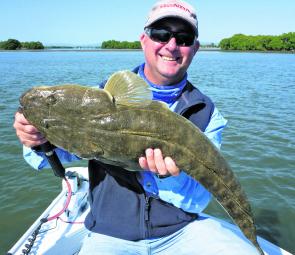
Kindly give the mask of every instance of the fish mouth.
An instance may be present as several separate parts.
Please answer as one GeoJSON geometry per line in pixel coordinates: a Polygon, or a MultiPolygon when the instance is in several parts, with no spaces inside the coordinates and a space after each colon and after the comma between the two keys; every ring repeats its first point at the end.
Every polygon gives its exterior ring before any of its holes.
{"type": "Polygon", "coordinates": [[[22,93],[22,94],[19,98],[20,107],[18,108],[23,108],[24,104],[24,98],[26,94],[26,92],[22,93]]]}
{"type": "Polygon", "coordinates": [[[20,107],[23,108],[24,108],[26,100],[26,99],[28,96],[29,95],[30,95],[33,90],[33,88],[28,89],[27,91],[23,92],[19,99],[20,107]]]}
{"type": "Polygon", "coordinates": [[[23,106],[19,106],[17,110],[17,112],[23,114],[24,112],[24,110],[23,106]]]}

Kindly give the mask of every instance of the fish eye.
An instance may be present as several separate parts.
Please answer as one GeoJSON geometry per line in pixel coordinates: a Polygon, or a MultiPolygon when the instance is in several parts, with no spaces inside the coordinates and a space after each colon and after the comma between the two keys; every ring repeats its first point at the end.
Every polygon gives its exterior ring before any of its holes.
{"type": "Polygon", "coordinates": [[[50,104],[55,104],[57,102],[57,98],[56,98],[55,94],[50,94],[47,98],[47,99],[50,104]]]}

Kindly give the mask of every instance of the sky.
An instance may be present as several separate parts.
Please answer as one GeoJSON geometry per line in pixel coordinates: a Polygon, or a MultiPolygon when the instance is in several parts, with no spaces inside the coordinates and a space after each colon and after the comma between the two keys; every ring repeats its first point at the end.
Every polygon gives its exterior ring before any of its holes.
{"type": "MultiPolygon", "coordinates": [[[[0,0],[0,42],[12,38],[22,41],[39,41],[46,45],[99,45],[103,41],[114,39],[118,40],[137,41],[142,31],[149,11],[156,0],[73,0],[0,0]]],[[[226,38],[238,33],[249,35],[277,35],[289,32],[295,32],[295,0],[198,0],[186,0],[196,8],[199,22],[199,40],[203,43],[218,43],[221,39],[226,38]]]]}

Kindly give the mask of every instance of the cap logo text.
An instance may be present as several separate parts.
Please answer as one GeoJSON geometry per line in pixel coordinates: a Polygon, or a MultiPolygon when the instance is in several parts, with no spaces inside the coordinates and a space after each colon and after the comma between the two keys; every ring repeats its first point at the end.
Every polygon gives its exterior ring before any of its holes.
{"type": "Polygon", "coordinates": [[[187,8],[179,4],[163,4],[158,6],[160,7],[158,8],[173,8],[175,7],[180,9],[191,14],[189,15],[194,18],[195,19],[196,19],[196,15],[193,13],[187,8]]]}

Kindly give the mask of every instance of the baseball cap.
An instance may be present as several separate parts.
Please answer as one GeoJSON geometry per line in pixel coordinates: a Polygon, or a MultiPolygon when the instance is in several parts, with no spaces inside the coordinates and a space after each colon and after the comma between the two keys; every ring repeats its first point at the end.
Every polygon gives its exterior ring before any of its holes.
{"type": "Polygon", "coordinates": [[[195,33],[196,37],[198,37],[198,22],[196,12],[194,8],[191,5],[184,1],[176,0],[161,0],[156,2],[156,3],[152,8],[148,16],[148,18],[145,24],[145,28],[148,27],[155,22],[161,19],[169,17],[173,17],[182,19],[189,23],[193,29],[195,33]]]}

